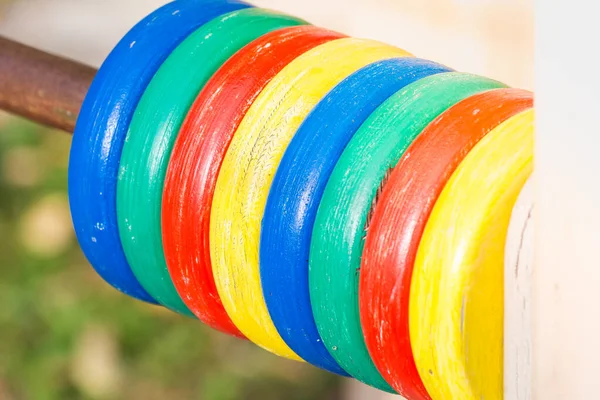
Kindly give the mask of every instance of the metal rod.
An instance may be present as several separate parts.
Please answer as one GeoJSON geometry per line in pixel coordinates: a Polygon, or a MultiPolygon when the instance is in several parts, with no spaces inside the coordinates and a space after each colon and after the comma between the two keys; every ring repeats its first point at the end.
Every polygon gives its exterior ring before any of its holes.
{"type": "Polygon", "coordinates": [[[80,108],[86,93],[96,72],[95,69],[77,62],[47,53],[0,36],[0,109],[4,110],[48,126],[69,132],[73,132],[80,108]]]}

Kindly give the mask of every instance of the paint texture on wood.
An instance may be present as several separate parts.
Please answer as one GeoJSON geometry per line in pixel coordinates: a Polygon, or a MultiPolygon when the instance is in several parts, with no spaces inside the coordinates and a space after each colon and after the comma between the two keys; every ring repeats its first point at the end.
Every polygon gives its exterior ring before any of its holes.
{"type": "Polygon", "coordinates": [[[441,115],[419,135],[404,154],[392,172],[374,211],[367,237],[361,265],[360,282],[360,298],[361,320],[366,341],[370,351],[379,368],[398,391],[411,399],[427,396],[415,366],[409,336],[409,302],[412,272],[420,240],[434,204],[453,172],[477,143],[491,131],[510,117],[532,107],[533,103],[533,93],[518,89],[496,89],[474,95],[458,103],[441,115]]]}
{"type": "Polygon", "coordinates": [[[410,338],[418,371],[430,395],[436,400],[454,399],[469,400],[503,400],[503,290],[505,241],[512,209],[523,186],[533,169],[533,133],[534,111],[528,110],[513,117],[497,127],[478,143],[459,166],[438,198],[425,229],[417,255],[413,272],[409,312],[410,338]]]}
{"type": "Polygon", "coordinates": [[[192,33],[166,59],[148,85],[137,106],[129,127],[121,155],[117,188],[117,210],[120,239],[128,262],[137,279],[153,298],[168,308],[188,316],[193,316],[178,294],[169,275],[164,255],[161,232],[161,205],[166,171],[174,142],[191,105],[212,75],[233,55],[243,47],[264,34],[281,28],[307,24],[300,19],[275,12],[254,8],[248,8],[227,13],[212,20],[192,33]]]}
{"type": "Polygon", "coordinates": [[[259,241],[262,217],[270,186],[277,167],[289,142],[304,119],[319,101],[336,85],[352,73],[370,63],[384,59],[409,55],[403,50],[371,40],[351,39],[340,39],[322,45],[304,54],[285,67],[267,86],[256,99],[238,128],[226,155],[218,177],[211,211],[210,232],[211,257],[216,284],[224,306],[236,326],[251,340],[260,346],[277,354],[290,358],[299,359],[279,335],[270,317],[263,297],[258,262],[259,241]]]}
{"type": "Polygon", "coordinates": [[[242,49],[224,64],[211,78],[190,109],[174,145],[166,176],[162,202],[162,238],[169,275],[183,300],[199,319],[213,327],[239,336],[243,336],[231,321],[222,305],[213,276],[209,245],[209,221],[215,184],[222,161],[235,131],[251,105],[270,80],[284,67],[303,53],[323,43],[343,37],[343,35],[324,29],[312,26],[299,26],[279,30],[263,36],[242,49]]]}
{"type": "Polygon", "coordinates": [[[309,266],[309,278],[312,307],[319,330],[330,351],[358,379],[382,387],[383,378],[373,363],[367,350],[360,322],[358,287],[362,252],[369,225],[370,212],[377,201],[389,173],[412,142],[432,120],[459,101],[476,93],[504,86],[501,82],[473,75],[453,72],[445,72],[422,78],[398,91],[382,104],[362,125],[347,145],[333,170],[325,188],[316,216],[312,235],[309,266]]]}
{"type": "MultiPolygon", "coordinates": [[[[365,372],[372,363],[365,348],[357,316],[352,322],[355,329],[349,345],[340,346],[341,342],[329,340],[332,336],[322,337],[318,331],[316,317],[313,313],[309,287],[309,252],[315,217],[324,191],[332,171],[349,140],[372,112],[392,95],[409,84],[423,77],[442,72],[447,72],[448,68],[432,62],[411,57],[400,57],[372,63],[352,74],[333,89],[311,112],[295,134],[278,166],[268,197],[261,228],[260,247],[260,268],[262,288],[270,315],[278,331],[291,348],[308,361],[309,353],[315,351],[335,360],[350,375],[371,384],[377,379],[384,384],[379,387],[391,390],[383,381],[374,367],[370,368],[375,379],[365,379],[365,372]],[[338,345],[337,352],[331,349],[338,345]]],[[[328,304],[335,315],[335,304],[328,304]]],[[[332,319],[328,313],[325,320],[332,319]]]]}
{"type": "Polygon", "coordinates": [[[129,295],[153,303],[157,302],[141,285],[133,273],[124,253],[119,234],[117,215],[117,181],[121,154],[128,128],[136,108],[147,86],[164,61],[187,36],[212,19],[228,12],[249,7],[248,4],[230,0],[219,2],[206,2],[202,0],[191,0],[182,2],[172,2],[157,10],[134,26],[115,47],[97,73],[83,102],[72,140],[69,164],[69,200],[73,222],[78,241],[85,255],[98,274],[115,288],[129,295]]]}

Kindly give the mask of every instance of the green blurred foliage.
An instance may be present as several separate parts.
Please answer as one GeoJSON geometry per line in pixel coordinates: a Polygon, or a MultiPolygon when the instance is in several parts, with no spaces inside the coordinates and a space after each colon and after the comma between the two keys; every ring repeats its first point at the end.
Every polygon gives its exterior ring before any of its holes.
{"type": "Polygon", "coordinates": [[[269,400],[283,399],[298,400],[339,398],[339,378],[303,364],[278,358],[246,342],[212,331],[201,323],[127,297],[112,289],[95,274],[78,248],[72,229],[66,197],[67,171],[70,136],[61,132],[51,131],[26,121],[0,114],[0,400],[138,399],[269,400]]]}

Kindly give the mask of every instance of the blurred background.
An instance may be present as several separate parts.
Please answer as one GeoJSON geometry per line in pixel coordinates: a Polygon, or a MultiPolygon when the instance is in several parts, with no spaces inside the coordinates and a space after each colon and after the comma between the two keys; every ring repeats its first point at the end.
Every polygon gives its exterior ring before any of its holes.
{"type": "MultiPolygon", "coordinates": [[[[347,379],[338,378],[306,365],[278,358],[247,343],[211,331],[197,322],[128,298],[113,290],[96,275],[77,246],[70,218],[66,188],[70,136],[0,113],[0,400],[137,399],[204,399],[209,400],[250,399],[314,399],[367,400],[399,398],[382,394],[347,379]]],[[[302,0],[256,0],[253,4],[285,11],[303,17],[311,22],[356,36],[382,40],[402,47],[419,56],[444,63],[456,69],[490,76],[514,86],[531,89],[533,85],[533,0],[302,0]]],[[[167,1],[163,0],[0,0],[0,34],[43,49],[97,66],[123,34],[143,16],[167,1]]]]}

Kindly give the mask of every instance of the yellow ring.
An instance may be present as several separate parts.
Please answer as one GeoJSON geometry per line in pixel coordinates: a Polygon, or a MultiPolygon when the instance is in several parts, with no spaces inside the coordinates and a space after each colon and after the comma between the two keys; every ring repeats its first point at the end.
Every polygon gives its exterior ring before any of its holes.
{"type": "Polygon", "coordinates": [[[258,254],[261,223],[268,194],[274,175],[285,150],[301,123],[318,102],[335,86],[352,73],[373,62],[394,57],[411,56],[406,51],[371,40],[344,38],[321,45],[307,52],[286,66],[265,88],[253,103],[237,130],[225,157],[218,177],[212,204],[210,227],[210,239],[211,259],[217,288],[223,304],[232,321],[245,336],[258,345],[280,356],[300,360],[279,335],[271,319],[263,296],[260,279],[258,254]]]}
{"type": "Polygon", "coordinates": [[[503,400],[503,288],[505,240],[512,210],[520,191],[533,169],[534,127],[534,111],[530,109],[511,118],[493,130],[473,148],[452,176],[437,201],[424,231],[415,263],[411,286],[409,317],[411,342],[418,370],[432,399],[503,400]]]}

